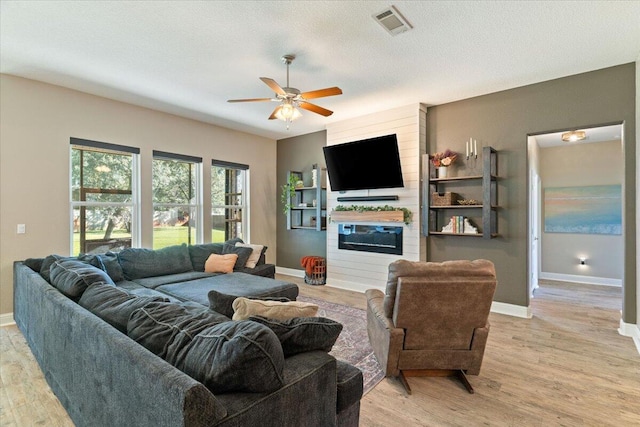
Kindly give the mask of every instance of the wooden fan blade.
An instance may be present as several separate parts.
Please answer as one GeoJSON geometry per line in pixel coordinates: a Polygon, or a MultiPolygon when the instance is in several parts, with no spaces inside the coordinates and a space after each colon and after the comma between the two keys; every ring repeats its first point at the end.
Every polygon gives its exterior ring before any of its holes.
{"type": "Polygon", "coordinates": [[[285,96],[287,94],[286,93],[280,85],[272,79],[264,77],[260,77],[260,81],[261,80],[271,88],[276,94],[285,96]]]}
{"type": "Polygon", "coordinates": [[[277,118],[276,115],[278,112],[282,107],[280,104],[279,106],[277,106],[269,117],[268,119],[271,120],[273,120],[277,118]]]}
{"type": "Polygon", "coordinates": [[[336,86],[328,88],[317,90],[301,93],[300,96],[305,99],[313,99],[323,97],[338,95],[342,94],[342,90],[336,86]]]}
{"type": "Polygon", "coordinates": [[[299,107],[304,109],[324,116],[327,117],[333,114],[333,112],[317,105],[306,102],[299,102],[299,107]]]}
{"type": "Polygon", "coordinates": [[[255,102],[272,101],[272,99],[270,98],[253,98],[249,99],[236,99],[228,100],[227,102],[233,103],[238,102],[255,102]]]}

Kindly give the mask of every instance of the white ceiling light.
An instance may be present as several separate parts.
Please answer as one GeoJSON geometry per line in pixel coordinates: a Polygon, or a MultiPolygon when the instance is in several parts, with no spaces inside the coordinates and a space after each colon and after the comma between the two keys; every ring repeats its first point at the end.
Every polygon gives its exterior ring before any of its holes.
{"type": "Polygon", "coordinates": [[[379,24],[393,36],[407,31],[413,28],[397,9],[394,5],[380,12],[373,15],[372,16],[379,24]]]}

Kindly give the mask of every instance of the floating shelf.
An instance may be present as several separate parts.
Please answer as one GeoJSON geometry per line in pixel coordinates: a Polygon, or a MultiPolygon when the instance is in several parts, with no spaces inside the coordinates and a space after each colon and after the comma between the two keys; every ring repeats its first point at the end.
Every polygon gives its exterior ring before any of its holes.
{"type": "Polygon", "coordinates": [[[353,211],[339,211],[333,210],[331,213],[331,221],[336,222],[404,222],[404,215],[403,211],[367,211],[363,212],[353,211]]]}

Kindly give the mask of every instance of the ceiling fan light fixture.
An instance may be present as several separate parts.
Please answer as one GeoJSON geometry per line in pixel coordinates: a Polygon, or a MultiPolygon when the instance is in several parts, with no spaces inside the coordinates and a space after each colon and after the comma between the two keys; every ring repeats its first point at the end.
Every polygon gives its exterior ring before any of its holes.
{"type": "Polygon", "coordinates": [[[586,132],[584,131],[570,131],[562,134],[561,137],[562,141],[567,142],[574,142],[586,139],[586,132]]]}
{"type": "Polygon", "coordinates": [[[274,115],[278,119],[286,122],[291,121],[298,119],[302,115],[298,109],[290,102],[284,102],[277,110],[274,115]]]}

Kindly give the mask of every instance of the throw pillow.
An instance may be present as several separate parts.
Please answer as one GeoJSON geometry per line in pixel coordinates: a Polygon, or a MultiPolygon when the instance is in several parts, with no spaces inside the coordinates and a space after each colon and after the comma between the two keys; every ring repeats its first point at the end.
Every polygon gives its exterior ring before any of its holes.
{"type": "Polygon", "coordinates": [[[72,259],[76,259],[71,257],[66,257],[59,255],[54,254],[46,256],[43,261],[39,272],[42,277],[46,280],[51,283],[50,269],[54,262],[59,260],[72,259]]]}
{"type": "Polygon", "coordinates": [[[191,261],[192,265],[194,271],[204,271],[204,266],[207,259],[212,253],[218,254],[222,254],[223,243],[207,243],[209,244],[190,245],[188,248],[191,261]]]}
{"type": "Polygon", "coordinates": [[[335,343],[343,328],[342,324],[331,319],[320,317],[299,317],[281,321],[258,316],[252,316],[248,319],[262,324],[273,330],[281,343],[285,357],[292,355],[309,351],[319,350],[329,352],[335,343]]]}
{"type": "Polygon", "coordinates": [[[234,267],[238,258],[238,254],[225,254],[223,255],[211,254],[207,259],[205,263],[204,271],[210,273],[229,273],[233,272],[234,267]]]}
{"type": "Polygon", "coordinates": [[[239,297],[234,300],[232,305],[234,312],[232,320],[242,320],[247,319],[251,316],[259,316],[269,318],[284,320],[296,317],[313,317],[317,314],[318,306],[314,304],[295,301],[285,302],[253,300],[243,297],[239,297]]]}
{"type": "Polygon", "coordinates": [[[182,348],[190,342],[193,337],[206,328],[221,322],[229,320],[220,314],[210,311],[206,307],[193,305],[161,302],[153,302],[132,312],[127,324],[127,335],[150,351],[171,363],[176,361],[182,348]]]}
{"type": "Polygon", "coordinates": [[[235,254],[239,256],[234,266],[234,270],[238,270],[244,268],[252,254],[251,248],[233,246],[235,245],[225,244],[223,247],[223,254],[235,254]]]}
{"type": "Polygon", "coordinates": [[[264,247],[263,245],[257,245],[240,243],[236,243],[235,246],[238,247],[251,248],[251,254],[249,258],[246,263],[246,267],[251,268],[255,268],[262,254],[264,247]]]}
{"type": "Polygon", "coordinates": [[[124,274],[121,266],[118,259],[118,254],[111,252],[106,252],[108,253],[98,255],[104,266],[104,269],[114,282],[119,282],[124,280],[124,274]]]}
{"type": "Polygon", "coordinates": [[[167,247],[155,250],[140,248],[128,248],[124,249],[118,253],[118,258],[126,279],[133,280],[149,277],[153,277],[188,272],[193,270],[188,248],[186,244],[182,244],[167,247]]]}
{"type": "Polygon", "coordinates": [[[72,298],[76,298],[81,296],[88,286],[94,283],[101,282],[115,287],[114,283],[106,273],[98,268],[75,259],[67,259],[56,261],[51,265],[50,272],[51,284],[58,289],[65,295],[72,298]]]}
{"type": "Polygon", "coordinates": [[[274,332],[267,327],[258,323],[249,321],[235,322],[228,321],[208,328],[199,333],[183,350],[184,355],[175,366],[191,377],[199,381],[215,394],[231,392],[244,392],[265,393],[274,391],[283,386],[284,355],[279,341],[274,332]]]}
{"type": "MultiPolygon", "coordinates": [[[[232,318],[234,311],[232,305],[235,300],[239,296],[225,294],[214,290],[208,291],[209,308],[230,318],[232,318]]],[[[254,299],[275,301],[284,302],[289,302],[289,299],[285,297],[270,297],[250,296],[249,299],[254,299]]]]}
{"type": "Polygon", "coordinates": [[[127,322],[132,312],[152,302],[164,302],[169,301],[165,298],[161,297],[138,297],[116,287],[102,283],[90,284],[77,303],[125,334],[127,330],[127,322]]]}

